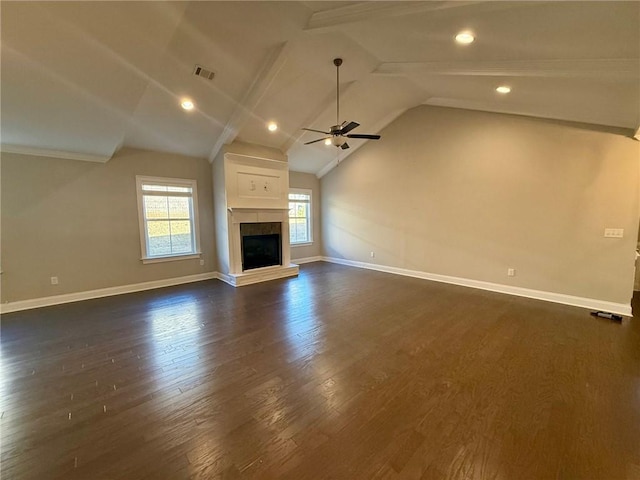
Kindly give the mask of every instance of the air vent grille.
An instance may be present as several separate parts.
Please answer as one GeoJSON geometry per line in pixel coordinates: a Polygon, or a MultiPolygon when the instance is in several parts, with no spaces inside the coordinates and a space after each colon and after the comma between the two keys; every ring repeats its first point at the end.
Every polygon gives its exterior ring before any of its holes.
{"type": "Polygon", "coordinates": [[[205,68],[200,65],[196,64],[193,73],[194,75],[202,77],[208,80],[213,80],[215,73],[211,70],[205,68]]]}

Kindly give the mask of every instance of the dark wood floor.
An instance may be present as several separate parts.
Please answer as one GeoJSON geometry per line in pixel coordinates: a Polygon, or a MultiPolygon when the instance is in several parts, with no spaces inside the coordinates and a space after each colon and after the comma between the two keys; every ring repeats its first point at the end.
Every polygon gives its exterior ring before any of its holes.
{"type": "Polygon", "coordinates": [[[233,479],[237,478],[284,479],[640,479],[640,330],[637,320],[626,319],[620,324],[591,317],[587,310],[323,263],[304,265],[300,277],[235,289],[221,282],[213,281],[4,315],[1,323],[2,479],[233,479]]]}

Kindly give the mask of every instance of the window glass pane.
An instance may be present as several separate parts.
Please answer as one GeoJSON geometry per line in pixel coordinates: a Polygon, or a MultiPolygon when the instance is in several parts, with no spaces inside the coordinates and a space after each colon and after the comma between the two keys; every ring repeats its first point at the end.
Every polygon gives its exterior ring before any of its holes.
{"type": "Polygon", "coordinates": [[[168,197],[168,202],[169,218],[174,219],[186,219],[190,218],[190,205],[191,199],[186,197],[168,197]]]}
{"type": "Polygon", "coordinates": [[[307,223],[306,219],[299,219],[296,223],[296,240],[299,242],[304,242],[308,241],[307,230],[307,223]]]}
{"type": "Polygon", "coordinates": [[[142,186],[142,190],[147,191],[160,191],[164,192],[168,191],[166,186],[158,185],[153,185],[145,184],[143,185],[142,186]]]}
{"type": "Polygon", "coordinates": [[[310,210],[311,197],[311,193],[293,192],[289,192],[289,212],[290,234],[290,244],[311,242],[311,208],[310,210]]]}
{"type": "Polygon", "coordinates": [[[196,182],[169,179],[153,178],[142,179],[137,177],[141,207],[139,218],[143,223],[142,227],[145,237],[142,242],[143,258],[154,258],[195,253],[198,241],[196,237],[197,227],[194,222],[197,215],[197,206],[194,202],[196,182]]]}
{"type": "Polygon", "coordinates": [[[145,216],[148,219],[169,219],[167,201],[167,197],[163,196],[152,196],[144,196],[144,200],[145,216]]]}
{"type": "Polygon", "coordinates": [[[158,256],[171,254],[171,248],[170,227],[168,221],[151,221],[147,223],[147,232],[149,244],[149,249],[148,256],[158,256]]]}
{"type": "Polygon", "coordinates": [[[289,200],[295,200],[310,201],[310,195],[306,194],[302,194],[290,193],[289,196],[289,200]]]}
{"type": "Polygon", "coordinates": [[[186,221],[171,221],[171,242],[172,246],[171,253],[175,254],[180,253],[188,253],[193,251],[191,224],[188,220],[186,221]]]}
{"type": "Polygon", "coordinates": [[[296,220],[296,219],[291,218],[293,219],[290,219],[290,242],[294,244],[297,240],[296,220]]]}
{"type": "Polygon", "coordinates": [[[306,217],[307,207],[306,209],[306,204],[297,204],[296,209],[296,216],[299,217],[306,217]]]}

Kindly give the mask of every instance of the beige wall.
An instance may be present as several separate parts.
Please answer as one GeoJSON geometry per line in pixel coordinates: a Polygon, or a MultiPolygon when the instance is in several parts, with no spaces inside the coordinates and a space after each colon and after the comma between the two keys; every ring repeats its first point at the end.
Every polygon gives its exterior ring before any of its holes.
{"type": "Polygon", "coordinates": [[[228,215],[226,203],[226,194],[224,164],[224,152],[222,149],[213,161],[212,169],[214,196],[214,210],[217,266],[220,272],[229,273],[229,265],[230,261],[229,248],[228,215]]]}
{"type": "Polygon", "coordinates": [[[1,163],[2,302],[16,301],[215,271],[211,166],[206,160],[132,149],[124,149],[105,164],[3,153],[1,163]],[[142,265],[136,193],[136,175],[197,179],[201,247],[206,265],[201,266],[198,259],[176,261],[142,265]],[[50,285],[50,276],[59,276],[59,286],[50,285]]]}
{"type": "Polygon", "coordinates": [[[507,115],[423,106],[408,111],[383,131],[381,142],[369,142],[322,179],[322,221],[324,254],[329,256],[620,303],[630,302],[634,280],[634,256],[638,225],[638,181],[639,143],[625,136],[588,127],[507,115]],[[624,239],[603,238],[604,227],[625,228],[624,239]],[[507,277],[507,268],[516,268],[516,277],[507,277]]]}
{"type": "Polygon", "coordinates": [[[289,171],[289,182],[290,188],[295,188],[310,189],[312,192],[312,227],[313,245],[291,246],[291,256],[292,260],[320,256],[322,251],[321,245],[322,245],[321,239],[322,235],[321,228],[321,213],[320,209],[321,201],[320,182],[318,178],[312,174],[289,171]]]}

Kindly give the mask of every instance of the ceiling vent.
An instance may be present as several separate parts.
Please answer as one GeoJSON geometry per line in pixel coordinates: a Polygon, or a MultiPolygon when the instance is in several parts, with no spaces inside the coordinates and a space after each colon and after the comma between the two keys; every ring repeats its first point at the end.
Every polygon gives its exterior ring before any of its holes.
{"type": "Polygon", "coordinates": [[[193,73],[194,75],[202,77],[208,80],[213,80],[215,74],[214,72],[196,64],[193,73]]]}

